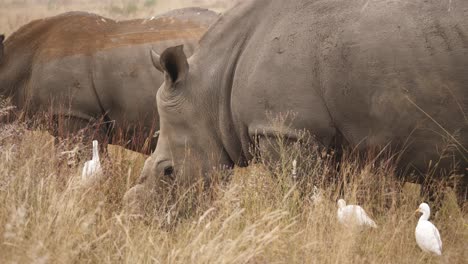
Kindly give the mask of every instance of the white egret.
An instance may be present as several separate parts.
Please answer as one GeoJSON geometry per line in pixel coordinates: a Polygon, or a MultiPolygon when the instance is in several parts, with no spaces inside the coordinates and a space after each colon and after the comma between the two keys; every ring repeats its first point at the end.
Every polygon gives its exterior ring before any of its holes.
{"type": "Polygon", "coordinates": [[[97,140],[93,140],[92,145],[93,146],[92,153],[92,159],[85,162],[84,166],[82,171],[81,180],[88,183],[95,181],[93,180],[100,178],[98,177],[102,175],[102,170],[99,157],[98,145],[98,141],[97,140]]]}
{"type": "Polygon", "coordinates": [[[292,172],[292,176],[293,180],[297,180],[297,162],[295,158],[292,163],[293,167],[292,172]]]}
{"type": "Polygon", "coordinates": [[[424,252],[433,253],[437,255],[442,255],[442,243],[439,231],[429,220],[430,214],[430,206],[426,203],[421,203],[419,207],[416,211],[422,214],[415,229],[415,235],[416,241],[418,245],[424,252]]]}
{"type": "Polygon", "coordinates": [[[338,209],[337,213],[338,221],[342,224],[349,227],[357,225],[358,226],[368,226],[373,228],[377,228],[376,224],[367,214],[363,208],[357,205],[346,205],[345,200],[339,198],[338,203],[338,209]]]}

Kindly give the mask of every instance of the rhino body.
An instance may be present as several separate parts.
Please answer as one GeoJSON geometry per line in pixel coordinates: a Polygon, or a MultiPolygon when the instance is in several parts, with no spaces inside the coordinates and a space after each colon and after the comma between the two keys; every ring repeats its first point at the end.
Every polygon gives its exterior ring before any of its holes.
{"type": "Polygon", "coordinates": [[[155,101],[156,91],[155,84],[164,82],[163,74],[151,67],[150,49],[161,51],[173,45],[183,44],[188,54],[192,53],[200,38],[217,16],[215,12],[198,8],[187,8],[172,11],[149,19],[140,19],[124,21],[116,21],[93,14],[81,12],[73,12],[34,21],[24,26],[7,38],[0,48],[0,95],[12,98],[12,104],[31,118],[46,111],[52,122],[54,135],[61,136],[73,135],[82,128],[88,128],[85,136],[89,138],[99,138],[103,141],[118,139],[117,144],[121,144],[131,149],[146,153],[154,149],[156,140],[152,139],[153,132],[160,128],[155,101]]]}
{"type": "MultiPolygon", "coordinates": [[[[301,131],[309,132],[322,146],[342,148],[348,146],[362,152],[370,150],[388,150],[398,154],[397,167],[399,173],[407,175],[413,173],[420,180],[437,165],[437,175],[448,175],[452,172],[464,174],[463,186],[466,190],[468,134],[467,110],[468,106],[468,1],[443,2],[436,0],[394,1],[340,0],[290,0],[257,0],[243,2],[227,12],[205,34],[193,56],[187,59],[180,46],[169,48],[161,55],[159,68],[165,70],[166,78],[157,95],[157,105],[160,116],[161,128],[157,149],[146,162],[140,178],[140,184],[134,187],[134,191],[156,186],[174,175],[184,182],[190,182],[196,173],[203,173],[220,166],[246,165],[252,158],[251,147],[263,144],[278,133],[290,140],[297,140],[301,131]],[[296,113],[288,126],[277,128],[269,116],[283,115],[289,112],[296,113]]],[[[128,192],[127,199],[136,193],[128,192]]]]}

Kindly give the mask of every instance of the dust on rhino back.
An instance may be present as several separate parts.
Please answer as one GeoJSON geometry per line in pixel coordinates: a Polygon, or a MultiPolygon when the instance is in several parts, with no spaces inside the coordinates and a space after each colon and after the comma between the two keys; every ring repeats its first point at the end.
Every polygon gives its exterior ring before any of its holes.
{"type": "Polygon", "coordinates": [[[195,48],[201,35],[206,31],[210,23],[219,16],[215,13],[206,9],[194,8],[184,8],[146,19],[118,21],[85,12],[73,12],[34,21],[24,26],[8,37],[4,43],[4,55],[0,59],[0,94],[14,98],[13,102],[19,109],[32,115],[45,111],[52,111],[51,116],[62,117],[68,120],[63,131],[72,135],[78,130],[99,123],[98,136],[107,138],[120,137],[119,141],[127,147],[148,153],[156,144],[151,134],[160,127],[154,97],[163,78],[162,74],[151,68],[150,49],[161,51],[172,45],[183,44],[187,46],[186,50],[190,55],[195,48]]]}

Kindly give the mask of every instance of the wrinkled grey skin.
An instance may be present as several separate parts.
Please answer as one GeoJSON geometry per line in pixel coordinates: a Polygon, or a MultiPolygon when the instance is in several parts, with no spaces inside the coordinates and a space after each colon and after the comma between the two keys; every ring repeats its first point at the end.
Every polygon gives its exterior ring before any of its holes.
{"type": "Polygon", "coordinates": [[[155,152],[146,162],[138,185],[128,194],[152,184],[156,185],[174,176],[189,182],[197,172],[206,173],[214,167],[239,165],[244,166],[252,157],[249,147],[256,144],[256,135],[260,145],[277,132],[292,140],[297,139],[299,131],[305,130],[313,134],[318,142],[326,147],[336,144],[338,136],[343,138],[338,148],[348,146],[364,152],[370,149],[384,149],[399,153],[398,172],[407,175],[413,172],[422,177],[428,170],[429,164],[438,162],[439,173],[450,171],[454,165],[459,173],[465,174],[463,183],[466,187],[468,132],[467,110],[468,106],[468,1],[456,1],[420,0],[407,1],[327,0],[308,1],[302,0],[260,0],[243,2],[227,12],[214,24],[201,40],[200,46],[188,61],[180,47],[169,48],[160,57],[160,67],[164,68],[166,79],[156,95],[161,125],[159,141],[155,152]],[[279,131],[271,124],[269,115],[277,116],[291,111],[297,114],[290,126],[279,131]],[[448,140],[452,145],[441,159],[440,152],[447,144],[448,140]]]}
{"type": "Polygon", "coordinates": [[[115,139],[114,144],[121,144],[128,148],[146,153],[154,150],[156,141],[152,136],[154,132],[159,129],[159,123],[155,99],[156,93],[155,84],[162,84],[164,79],[163,74],[152,67],[152,62],[149,55],[151,48],[161,53],[165,48],[175,45],[184,44],[186,53],[191,54],[203,33],[218,16],[215,12],[199,8],[187,8],[172,11],[149,19],[140,19],[124,21],[116,21],[89,13],[73,12],[34,21],[24,26],[7,38],[0,50],[0,95],[12,98],[12,104],[32,118],[44,111],[49,113],[53,120],[65,119],[59,124],[54,124],[53,135],[67,137],[86,127],[91,127],[86,135],[89,139],[98,138],[100,142],[115,139]]]}

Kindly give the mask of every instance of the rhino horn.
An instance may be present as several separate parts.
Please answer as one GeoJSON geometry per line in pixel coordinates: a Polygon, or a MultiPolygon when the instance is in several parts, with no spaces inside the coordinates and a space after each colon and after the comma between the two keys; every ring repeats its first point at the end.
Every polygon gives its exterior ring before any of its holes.
{"type": "Polygon", "coordinates": [[[0,34],[0,43],[4,43],[3,42],[5,38],[5,35],[4,34],[0,34]]]}
{"type": "Polygon", "coordinates": [[[159,70],[160,72],[164,72],[164,71],[161,65],[160,60],[160,55],[155,52],[155,51],[151,49],[150,54],[152,61],[153,64],[155,68],[159,70]]]}

